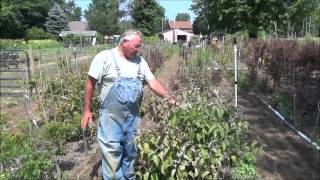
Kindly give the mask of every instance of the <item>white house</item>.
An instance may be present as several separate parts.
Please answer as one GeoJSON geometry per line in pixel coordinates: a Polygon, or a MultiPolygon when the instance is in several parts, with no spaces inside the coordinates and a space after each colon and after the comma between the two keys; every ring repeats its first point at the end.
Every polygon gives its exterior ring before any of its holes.
{"type": "Polygon", "coordinates": [[[172,29],[165,31],[159,34],[161,40],[168,41],[172,43],[176,43],[178,42],[183,43],[188,42],[190,41],[192,36],[194,36],[194,34],[188,32],[183,30],[177,29],[172,29]]]}

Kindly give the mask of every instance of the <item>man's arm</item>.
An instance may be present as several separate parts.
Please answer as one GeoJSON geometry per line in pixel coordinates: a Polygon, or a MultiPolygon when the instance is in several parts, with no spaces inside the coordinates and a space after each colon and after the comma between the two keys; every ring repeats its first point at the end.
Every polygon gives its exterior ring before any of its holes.
{"type": "Polygon", "coordinates": [[[88,78],[85,84],[84,95],[83,101],[84,99],[84,101],[82,113],[81,126],[83,128],[85,128],[89,120],[89,123],[92,123],[93,119],[93,117],[90,106],[95,86],[95,84],[97,80],[90,76],[88,76],[88,78]]]}
{"type": "Polygon", "coordinates": [[[161,85],[159,81],[158,82],[155,78],[153,79],[148,81],[148,84],[149,88],[159,96],[165,98],[167,96],[167,92],[163,86],[161,85]]]}

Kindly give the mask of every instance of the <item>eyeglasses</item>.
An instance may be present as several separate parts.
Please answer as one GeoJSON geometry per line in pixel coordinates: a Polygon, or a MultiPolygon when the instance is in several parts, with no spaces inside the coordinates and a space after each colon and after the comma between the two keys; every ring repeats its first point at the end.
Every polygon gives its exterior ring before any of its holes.
{"type": "Polygon", "coordinates": [[[142,46],[142,44],[138,44],[140,45],[130,45],[133,47],[136,49],[137,49],[141,50],[142,46]]]}

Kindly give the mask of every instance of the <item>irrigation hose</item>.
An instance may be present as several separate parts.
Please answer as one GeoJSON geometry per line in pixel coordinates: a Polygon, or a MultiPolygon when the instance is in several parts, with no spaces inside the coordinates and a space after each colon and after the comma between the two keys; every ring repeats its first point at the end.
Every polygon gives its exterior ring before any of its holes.
{"type": "Polygon", "coordinates": [[[268,106],[269,109],[271,109],[271,111],[277,115],[284,123],[285,124],[292,130],[296,133],[304,140],[308,143],[315,147],[318,150],[320,150],[320,146],[318,145],[309,138],[303,133],[295,128],[294,127],[294,126],[287,121],[281,114],[265,101],[257,96],[254,97],[256,97],[261,101],[267,106],[268,106]]]}

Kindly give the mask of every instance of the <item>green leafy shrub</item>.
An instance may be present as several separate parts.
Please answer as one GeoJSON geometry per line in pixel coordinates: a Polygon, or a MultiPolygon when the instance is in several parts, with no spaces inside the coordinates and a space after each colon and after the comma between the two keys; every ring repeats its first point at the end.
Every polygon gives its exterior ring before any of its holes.
{"type": "MultiPolygon", "coordinates": [[[[250,157],[243,157],[243,152],[250,152],[254,157],[256,146],[254,143],[250,149],[244,142],[243,134],[248,126],[234,113],[233,108],[225,105],[215,106],[209,106],[206,97],[198,95],[194,99],[189,95],[183,95],[181,108],[172,109],[169,115],[162,114],[163,119],[159,122],[161,129],[152,133],[148,132],[142,136],[138,140],[139,158],[137,167],[137,176],[141,179],[217,179],[232,176],[232,167],[239,167],[244,163],[238,163],[236,159],[248,159],[247,165],[251,167],[255,167],[255,159],[249,159],[250,157]]],[[[255,170],[252,172],[248,170],[243,173],[248,173],[255,174],[255,170]]],[[[161,107],[155,110],[161,111],[161,107]]],[[[190,92],[195,96],[194,91],[190,92]]],[[[251,174],[244,174],[249,176],[251,174]]]]}
{"type": "Polygon", "coordinates": [[[74,128],[74,125],[70,123],[64,122],[49,122],[42,126],[40,131],[42,136],[46,139],[49,140],[57,147],[56,154],[64,154],[64,145],[69,137],[69,139],[71,138],[75,135],[79,135],[80,134],[79,125],[78,123],[77,128],[74,128]]]}
{"type": "Polygon", "coordinates": [[[42,154],[31,153],[26,155],[26,157],[27,157],[18,172],[18,179],[33,180],[47,179],[52,176],[50,174],[52,164],[51,163],[51,159],[50,161],[48,155],[42,154]]]}
{"type": "Polygon", "coordinates": [[[41,40],[48,39],[52,39],[56,38],[52,34],[48,33],[41,28],[33,27],[32,28],[27,30],[26,33],[25,39],[28,40],[41,40]]]}
{"type": "Polygon", "coordinates": [[[0,164],[1,162],[0,171],[0,179],[24,179],[28,180],[41,179],[47,179],[51,177],[51,162],[48,155],[45,151],[38,152],[33,149],[32,140],[24,134],[18,135],[19,134],[14,134],[7,130],[1,130],[0,135],[0,164]]]}

